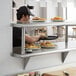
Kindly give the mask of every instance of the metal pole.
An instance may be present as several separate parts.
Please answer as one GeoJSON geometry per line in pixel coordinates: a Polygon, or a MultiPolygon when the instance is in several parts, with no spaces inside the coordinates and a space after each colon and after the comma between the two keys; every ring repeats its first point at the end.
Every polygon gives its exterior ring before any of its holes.
{"type": "Polygon", "coordinates": [[[69,47],[68,46],[68,25],[66,25],[65,28],[65,48],[69,47]]]}
{"type": "Polygon", "coordinates": [[[22,27],[22,34],[21,45],[21,54],[25,54],[25,48],[24,50],[25,46],[25,29],[26,28],[22,27]]]}

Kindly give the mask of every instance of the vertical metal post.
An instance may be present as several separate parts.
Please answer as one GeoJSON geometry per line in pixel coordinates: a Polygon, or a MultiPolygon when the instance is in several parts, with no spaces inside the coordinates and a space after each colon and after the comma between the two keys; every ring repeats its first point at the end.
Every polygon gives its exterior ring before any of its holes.
{"type": "Polygon", "coordinates": [[[25,48],[24,50],[25,44],[25,29],[26,28],[22,27],[22,34],[21,45],[21,54],[25,54],[25,48]]]}
{"type": "Polygon", "coordinates": [[[62,27],[64,26],[57,26],[57,35],[58,37],[62,37],[63,35],[63,31],[62,27]]]}
{"type": "Polygon", "coordinates": [[[57,35],[59,38],[59,26],[57,26],[57,35]]]}
{"type": "Polygon", "coordinates": [[[69,47],[68,46],[68,25],[66,25],[65,28],[65,48],[69,47]]]}
{"type": "Polygon", "coordinates": [[[67,10],[67,6],[66,9],[66,21],[68,19],[67,10]]]}

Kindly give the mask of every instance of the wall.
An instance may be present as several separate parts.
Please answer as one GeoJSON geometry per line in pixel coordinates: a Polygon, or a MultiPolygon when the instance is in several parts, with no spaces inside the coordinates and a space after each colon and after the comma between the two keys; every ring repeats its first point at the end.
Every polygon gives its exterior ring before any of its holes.
{"type": "MultiPolygon", "coordinates": [[[[6,62],[10,56],[11,48],[11,44],[10,46],[11,42],[11,30],[10,23],[12,18],[11,17],[11,0],[5,1],[6,0],[2,0],[0,3],[0,11],[1,9],[0,14],[0,21],[1,19],[0,24],[0,74],[3,72],[1,72],[4,65],[3,64],[8,62],[6,62]],[[2,67],[2,68],[1,69],[1,67],[2,67]]],[[[1,74],[0,76],[2,76],[1,74]]]]}
{"type": "MultiPolygon", "coordinates": [[[[12,48],[12,28],[10,27],[11,19],[12,19],[11,16],[12,12],[11,8],[12,10],[11,5],[11,0],[2,0],[0,3],[0,11],[1,9],[0,14],[0,21],[1,19],[0,24],[0,76],[3,76],[11,74],[19,73],[27,71],[31,71],[37,69],[39,69],[47,67],[55,66],[61,64],[61,60],[60,56],[61,56],[59,53],[55,54],[44,55],[35,57],[33,57],[30,59],[28,64],[25,70],[23,70],[23,60],[19,58],[13,57],[11,56],[12,48]]],[[[69,60],[69,57],[68,58],[69,60]]]]}

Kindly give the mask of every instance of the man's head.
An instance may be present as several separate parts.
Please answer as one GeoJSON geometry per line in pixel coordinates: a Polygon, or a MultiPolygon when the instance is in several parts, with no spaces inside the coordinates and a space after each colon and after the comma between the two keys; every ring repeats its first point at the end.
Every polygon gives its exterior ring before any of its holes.
{"type": "Polygon", "coordinates": [[[31,12],[30,9],[25,6],[21,6],[17,11],[17,20],[21,20],[22,19],[24,21],[28,21],[30,17],[31,16],[29,15],[34,16],[31,12]]]}

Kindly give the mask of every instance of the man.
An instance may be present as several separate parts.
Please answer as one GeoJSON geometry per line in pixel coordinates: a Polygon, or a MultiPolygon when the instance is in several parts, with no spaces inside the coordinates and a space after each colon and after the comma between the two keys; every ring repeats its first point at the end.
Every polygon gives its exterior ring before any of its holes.
{"type": "MultiPolygon", "coordinates": [[[[28,23],[30,19],[31,18],[29,17],[34,15],[30,12],[29,8],[25,7],[27,6],[24,6],[20,7],[17,11],[17,22],[20,23],[28,23]]],[[[22,32],[22,29],[17,27],[13,27],[13,45],[14,47],[19,46],[21,46],[21,38],[22,34],[21,36],[22,32]]],[[[38,41],[40,38],[45,37],[45,34],[40,34],[36,36],[31,36],[27,34],[25,34],[25,41],[29,43],[32,43],[38,41]]]]}

